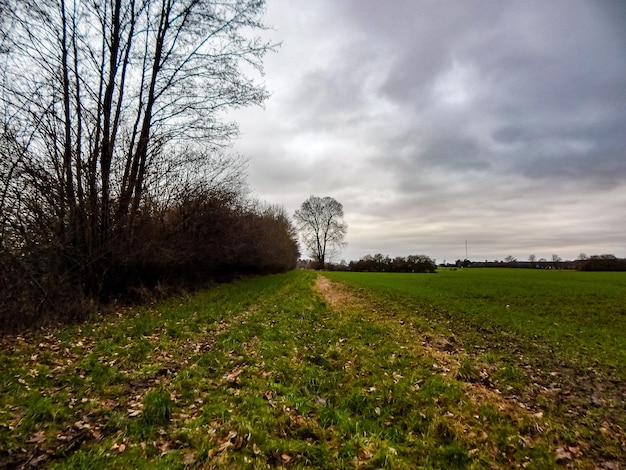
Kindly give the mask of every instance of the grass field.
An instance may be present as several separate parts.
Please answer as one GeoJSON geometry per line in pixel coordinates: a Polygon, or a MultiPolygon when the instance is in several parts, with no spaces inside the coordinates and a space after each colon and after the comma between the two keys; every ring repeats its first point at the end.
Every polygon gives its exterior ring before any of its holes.
{"type": "Polygon", "coordinates": [[[592,366],[598,363],[622,379],[626,379],[626,273],[602,273],[554,270],[502,269],[475,269],[441,270],[435,275],[420,276],[388,273],[327,273],[330,278],[368,289],[392,300],[406,299],[420,308],[420,313],[434,309],[438,319],[444,312],[455,324],[453,329],[460,329],[466,322],[471,329],[499,327],[525,341],[538,341],[579,364],[592,366]]]}
{"type": "Polygon", "coordinates": [[[0,467],[105,468],[591,468],[618,469],[626,463],[624,344],[624,279],[621,275],[503,270],[460,270],[428,275],[359,274],[298,272],[245,280],[142,309],[128,309],[94,322],[0,340],[0,467]]]}

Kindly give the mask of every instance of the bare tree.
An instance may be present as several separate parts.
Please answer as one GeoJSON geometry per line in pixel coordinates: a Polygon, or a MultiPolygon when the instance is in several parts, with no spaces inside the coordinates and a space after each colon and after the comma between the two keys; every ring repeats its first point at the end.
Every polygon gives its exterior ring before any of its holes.
{"type": "Polygon", "coordinates": [[[0,201],[3,217],[2,233],[12,233],[26,244],[38,230],[39,244],[46,239],[62,251],[62,269],[79,274],[84,285],[86,274],[97,277],[107,268],[98,266],[119,238],[133,237],[133,225],[148,195],[152,200],[167,192],[170,184],[214,174],[212,151],[226,146],[237,133],[237,125],[219,120],[221,110],[261,103],[268,93],[244,74],[242,64],[249,70],[261,70],[263,56],[274,47],[254,36],[254,32],[265,28],[260,19],[264,9],[264,0],[26,0],[10,2],[0,1],[0,51],[3,63],[0,78],[0,101],[3,130],[2,157],[11,156],[1,168],[0,201]],[[4,215],[8,207],[13,215],[4,215]]]}
{"type": "Polygon", "coordinates": [[[347,226],[342,219],[344,215],[342,204],[331,197],[323,197],[311,196],[303,202],[300,209],[295,211],[294,218],[298,227],[301,232],[304,243],[311,257],[315,259],[320,269],[324,269],[327,257],[334,250],[344,246],[343,240],[347,231],[347,226]]]}

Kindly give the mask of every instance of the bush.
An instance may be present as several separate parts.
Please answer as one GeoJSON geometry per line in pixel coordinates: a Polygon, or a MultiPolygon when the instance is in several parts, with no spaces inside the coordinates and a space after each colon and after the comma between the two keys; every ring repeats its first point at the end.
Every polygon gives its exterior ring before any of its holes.
{"type": "Polygon", "coordinates": [[[133,231],[134,237],[123,244],[117,244],[112,252],[111,268],[108,273],[104,284],[106,297],[127,295],[130,289],[141,287],[153,288],[159,285],[192,288],[216,279],[222,279],[244,274],[261,274],[282,272],[294,269],[298,254],[295,232],[281,208],[241,203],[233,194],[201,193],[186,196],[169,207],[145,213],[133,231]]]}
{"type": "Polygon", "coordinates": [[[380,253],[375,255],[367,255],[358,261],[349,263],[348,268],[351,271],[384,272],[413,273],[432,273],[436,272],[436,265],[434,260],[427,256],[423,255],[410,255],[406,257],[397,257],[392,259],[388,256],[384,256],[380,253]]]}
{"type": "Polygon", "coordinates": [[[237,192],[196,187],[184,190],[166,204],[146,201],[132,222],[132,226],[118,226],[109,241],[96,252],[90,253],[86,247],[58,236],[51,225],[39,223],[28,243],[14,244],[13,251],[4,248],[0,240],[0,331],[14,331],[54,322],[69,322],[82,320],[111,301],[138,301],[158,290],[167,293],[173,290],[196,288],[218,280],[227,280],[239,275],[285,272],[294,268],[299,254],[295,231],[282,208],[244,201],[237,192]]]}
{"type": "Polygon", "coordinates": [[[53,323],[78,321],[92,315],[97,309],[97,302],[83,293],[78,285],[66,276],[60,275],[49,268],[47,261],[52,256],[39,252],[28,256],[28,253],[16,255],[0,248],[0,332],[12,332],[53,323]]]}
{"type": "Polygon", "coordinates": [[[612,255],[602,255],[598,256],[592,256],[585,260],[578,261],[578,269],[582,271],[626,271],[626,259],[619,259],[612,255]]]}

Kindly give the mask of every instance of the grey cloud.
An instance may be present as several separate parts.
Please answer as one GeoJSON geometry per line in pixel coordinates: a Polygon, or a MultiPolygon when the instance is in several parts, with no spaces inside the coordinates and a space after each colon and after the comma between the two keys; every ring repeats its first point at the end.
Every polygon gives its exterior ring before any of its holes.
{"type": "Polygon", "coordinates": [[[322,70],[317,70],[308,73],[301,79],[294,90],[289,108],[293,118],[298,120],[301,125],[310,125],[314,124],[318,127],[331,127],[348,120],[357,113],[362,104],[362,92],[358,83],[348,77],[328,73],[322,70]]]}
{"type": "MultiPolygon", "coordinates": [[[[489,23],[483,19],[493,17],[474,12],[471,21],[464,24],[457,19],[464,17],[457,8],[449,18],[436,17],[441,36],[411,38],[419,44],[407,49],[396,61],[381,92],[393,100],[420,110],[439,105],[427,94],[428,84],[450,67],[453,57],[474,65],[479,70],[483,88],[472,107],[473,111],[486,114],[504,125],[491,133],[497,143],[522,143],[522,148],[515,155],[518,168],[529,177],[551,177],[563,174],[581,179],[606,177],[615,182],[615,171],[623,172],[620,151],[626,138],[624,132],[612,132],[600,139],[593,136],[596,123],[571,123],[578,115],[583,122],[589,119],[584,116],[600,108],[606,114],[614,113],[613,122],[601,123],[609,128],[624,122],[623,110],[626,103],[626,44],[621,44],[623,49],[616,49],[614,37],[597,26],[603,23],[602,15],[585,3],[567,2],[536,9],[514,7],[502,14],[503,4],[496,8],[503,23],[489,23]],[[576,153],[576,146],[582,142],[595,151],[576,153]],[[593,171],[602,167],[611,168],[609,172],[593,171]]],[[[434,145],[420,158],[421,163],[444,164],[461,170],[475,166],[487,168],[489,158],[498,158],[476,138],[455,136],[456,129],[451,128],[448,135],[441,135],[446,142],[434,145]]],[[[433,28],[426,28],[430,35],[433,28]]]]}
{"type": "Polygon", "coordinates": [[[344,203],[349,230],[345,259],[354,259],[374,250],[398,256],[421,251],[441,260],[464,256],[464,239],[470,240],[470,256],[492,258],[511,254],[524,260],[530,253],[549,257],[553,251],[564,257],[604,251],[625,255],[623,209],[626,199],[626,9],[617,1],[554,0],[455,2],[402,0],[386,2],[371,0],[322,1],[296,4],[285,0],[270,0],[268,8],[284,48],[268,62],[266,81],[274,96],[254,119],[242,115],[243,136],[236,149],[250,158],[250,181],[262,198],[286,205],[291,212],[310,194],[331,195],[344,203]]]}
{"type": "MultiPolygon", "coordinates": [[[[409,134],[401,145],[396,144],[396,152],[390,151],[379,157],[378,165],[387,167],[389,171],[394,172],[399,190],[410,192],[430,187],[429,180],[438,176],[442,178],[451,172],[458,174],[464,174],[487,171],[490,167],[490,163],[476,140],[459,135],[438,135],[430,138],[425,141],[417,136],[409,134]],[[409,141],[412,135],[414,142],[409,141]]],[[[442,179],[441,183],[445,183],[445,179],[442,179]]]]}
{"type": "Polygon", "coordinates": [[[616,122],[612,120],[605,123],[600,122],[593,125],[575,125],[562,127],[555,123],[541,123],[534,125],[505,126],[493,132],[493,139],[513,149],[512,163],[515,171],[534,179],[556,179],[560,178],[573,179],[606,188],[611,188],[623,183],[626,178],[626,119],[616,122]]]}
{"type": "Polygon", "coordinates": [[[443,137],[431,143],[427,149],[421,155],[420,161],[425,163],[429,166],[439,167],[440,166],[450,170],[455,170],[459,171],[470,170],[474,171],[479,170],[483,171],[489,169],[490,165],[488,161],[484,158],[484,154],[481,150],[480,145],[475,141],[469,138],[451,135],[446,138],[443,137]]]}

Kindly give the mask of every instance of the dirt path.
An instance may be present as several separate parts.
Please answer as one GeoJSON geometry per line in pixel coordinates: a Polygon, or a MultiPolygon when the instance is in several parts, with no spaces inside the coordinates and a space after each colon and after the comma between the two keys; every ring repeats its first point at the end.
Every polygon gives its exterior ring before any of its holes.
{"type": "MultiPolygon", "coordinates": [[[[424,354],[434,359],[440,374],[447,378],[460,381],[467,398],[476,403],[489,403],[515,422],[528,422],[539,433],[552,432],[557,443],[555,455],[556,462],[568,468],[588,468],[584,461],[594,461],[592,468],[614,470],[626,468],[626,384],[592,368],[581,369],[562,358],[558,358],[536,345],[524,344],[514,338],[494,341],[493,347],[476,351],[464,348],[462,339],[456,337],[456,332],[447,336],[418,328],[401,313],[397,316],[364,291],[355,289],[320,275],[316,283],[317,290],[333,309],[338,311],[359,310],[374,321],[386,320],[399,324],[408,330],[413,341],[422,346],[424,354]],[[517,356],[517,367],[524,371],[528,379],[524,385],[511,390],[493,377],[500,365],[480,363],[479,356],[487,353],[501,351],[503,347],[517,356]],[[464,364],[474,364],[471,372],[464,371],[464,364]]],[[[534,445],[529,438],[527,446],[534,445]]]]}

